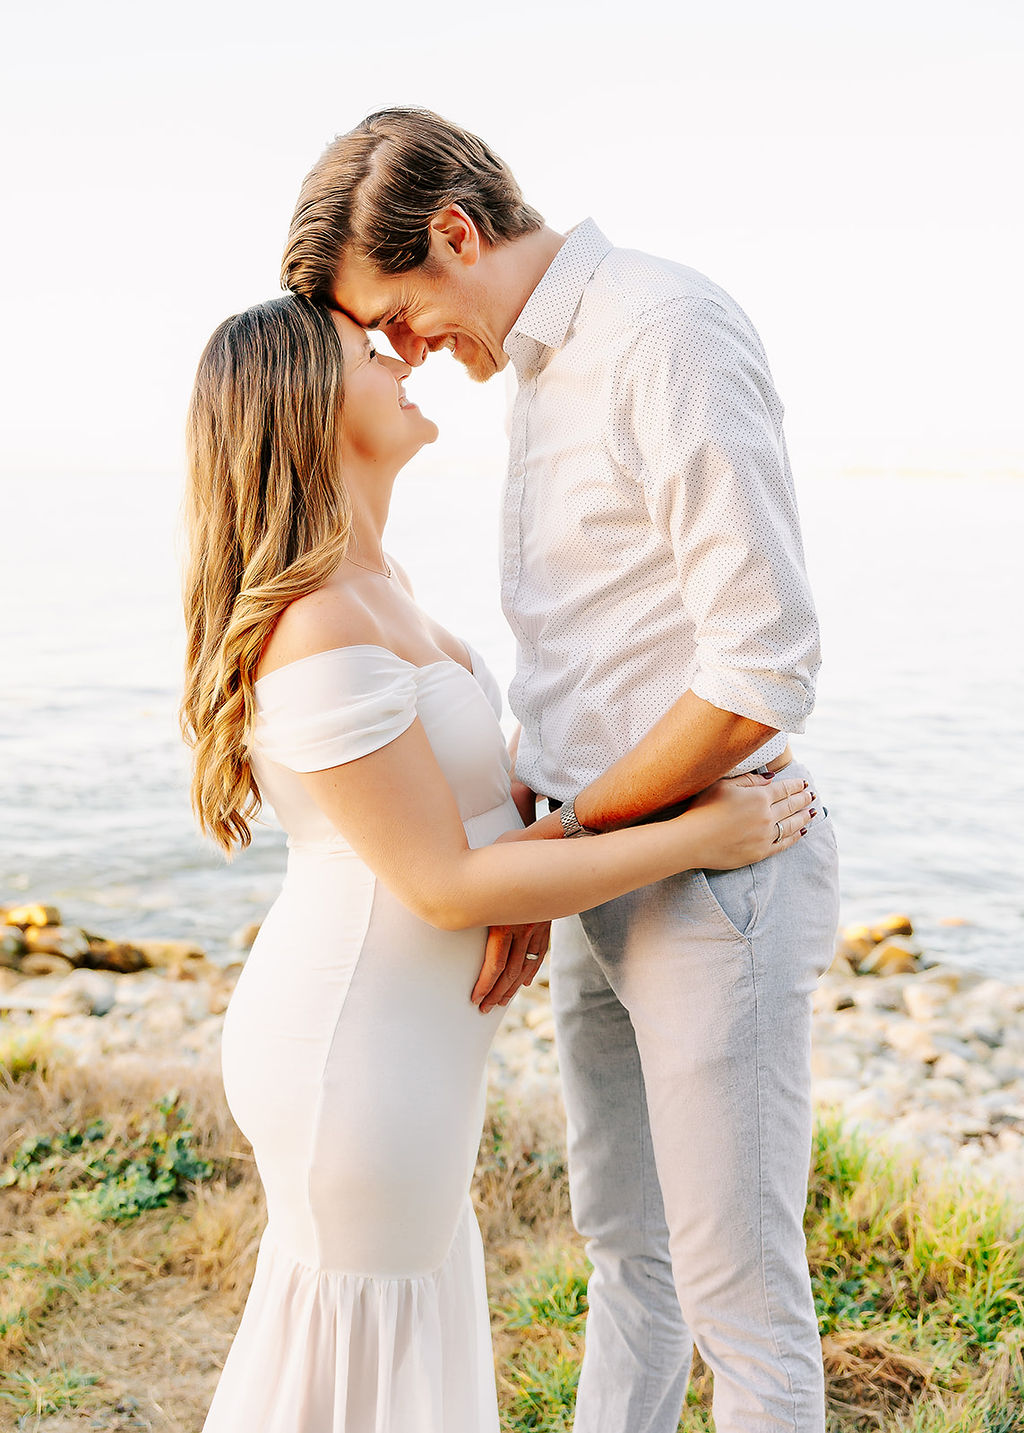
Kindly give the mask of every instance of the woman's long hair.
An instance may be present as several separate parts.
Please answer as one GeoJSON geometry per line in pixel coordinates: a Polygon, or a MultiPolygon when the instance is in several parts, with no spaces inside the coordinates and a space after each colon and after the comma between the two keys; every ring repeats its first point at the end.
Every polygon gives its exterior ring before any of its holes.
{"type": "Polygon", "coordinates": [[[302,298],[288,294],[227,319],[212,335],[199,363],[187,421],[186,560],[184,602],[187,636],[184,695],[180,713],[183,736],[193,750],[192,804],[200,827],[230,855],[235,843],[247,846],[262,800],[250,766],[249,749],[255,714],[254,677],[263,647],[285,605],[324,584],[344,556],[350,532],[350,504],[340,476],[340,425],[343,387],[343,359],[340,338],[329,313],[302,298]]]}

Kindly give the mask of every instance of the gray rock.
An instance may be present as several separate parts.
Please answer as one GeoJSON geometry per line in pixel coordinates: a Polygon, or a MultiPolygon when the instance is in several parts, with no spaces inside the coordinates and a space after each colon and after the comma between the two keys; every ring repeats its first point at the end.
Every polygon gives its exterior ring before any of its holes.
{"type": "Polygon", "coordinates": [[[914,935],[914,928],[910,917],[902,913],[895,913],[884,918],[879,922],[870,927],[871,938],[878,943],[895,936],[908,937],[914,935]]]}
{"type": "Polygon", "coordinates": [[[113,980],[102,972],[84,969],[74,971],[61,981],[50,1002],[49,1011],[53,1016],[82,1015],[103,1016],[115,1005],[116,989],[113,980]]]}
{"type": "Polygon", "coordinates": [[[0,967],[12,969],[19,969],[21,958],[26,952],[28,948],[21,930],[16,927],[0,926],[0,967]]]}
{"type": "Polygon", "coordinates": [[[30,951],[63,956],[73,965],[77,964],[80,958],[88,952],[89,942],[84,932],[79,928],[55,925],[40,927],[28,927],[25,932],[25,939],[30,951]]]}
{"type": "Polygon", "coordinates": [[[31,977],[55,975],[66,975],[74,969],[72,961],[60,954],[38,951],[34,951],[24,957],[21,964],[21,969],[25,975],[31,977]]]}
{"type": "Polygon", "coordinates": [[[867,1011],[872,1010],[898,1012],[904,1012],[904,990],[911,976],[896,974],[880,976],[877,980],[859,982],[853,993],[857,1006],[867,1011]]]}
{"type": "Polygon", "coordinates": [[[945,981],[926,981],[907,984],[903,993],[904,1003],[911,1018],[920,1021],[927,1021],[946,1011],[955,993],[955,986],[945,981]]]}
{"type": "Polygon", "coordinates": [[[925,1063],[931,1063],[938,1059],[941,1053],[930,1030],[920,1025],[908,1022],[896,1025],[889,1031],[889,1042],[893,1048],[909,1059],[925,1063]]]}
{"type": "Polygon", "coordinates": [[[903,974],[911,974],[917,971],[921,953],[919,947],[904,936],[894,935],[875,946],[869,954],[862,959],[857,967],[859,974],[886,977],[903,974]]]}
{"type": "Polygon", "coordinates": [[[816,1042],[812,1050],[811,1066],[812,1078],[815,1082],[841,1080],[858,1082],[861,1074],[862,1060],[860,1053],[857,1049],[840,1044],[824,1045],[816,1042]]]}
{"type": "Polygon", "coordinates": [[[41,976],[36,978],[23,980],[9,990],[0,994],[0,1010],[16,1010],[32,1012],[49,1010],[50,1004],[56,991],[66,977],[56,976],[41,976]]]}
{"type": "Polygon", "coordinates": [[[812,1094],[815,1105],[826,1108],[843,1106],[859,1092],[860,1086],[856,1080],[833,1077],[812,1080],[812,1094]]]}

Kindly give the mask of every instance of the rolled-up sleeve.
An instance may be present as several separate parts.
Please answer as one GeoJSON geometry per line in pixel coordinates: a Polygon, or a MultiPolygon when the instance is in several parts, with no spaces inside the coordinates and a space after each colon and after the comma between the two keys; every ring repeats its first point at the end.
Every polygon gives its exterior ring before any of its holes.
{"type": "Polygon", "coordinates": [[[813,707],[815,678],[820,664],[819,630],[805,568],[795,495],[782,430],[782,411],[759,340],[743,319],[710,300],[683,299],[663,305],[645,317],[620,366],[621,400],[633,415],[632,430],[650,518],[672,546],[685,611],[693,626],[698,665],[691,689],[710,704],[783,731],[801,732],[813,707]]]}

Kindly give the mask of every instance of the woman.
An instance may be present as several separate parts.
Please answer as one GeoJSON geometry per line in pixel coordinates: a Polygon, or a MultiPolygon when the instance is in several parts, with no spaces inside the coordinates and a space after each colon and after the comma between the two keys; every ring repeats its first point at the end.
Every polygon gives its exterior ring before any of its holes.
{"type": "Polygon", "coordinates": [[[230,319],[216,331],[201,360],[190,411],[188,646],[183,726],[195,754],[193,797],[200,823],[226,850],[249,841],[249,823],[266,798],[289,834],[288,874],[243,970],[225,1022],[222,1065],[230,1110],[252,1144],[267,1197],[268,1221],[246,1310],[204,1428],[211,1433],[491,1433],[498,1424],[480,1240],[468,1194],[483,1115],[484,1066],[503,1003],[538,969],[545,920],[593,906],[687,868],[744,866],[799,841],[811,799],[802,782],[747,777],[718,783],[674,820],[580,840],[519,843],[496,688],[477,656],[416,608],[402,573],[381,547],[395,475],[438,430],[403,394],[408,365],[377,354],[354,323],[289,295],[230,319]],[[509,976],[500,975],[486,927],[522,926],[509,976]]]}

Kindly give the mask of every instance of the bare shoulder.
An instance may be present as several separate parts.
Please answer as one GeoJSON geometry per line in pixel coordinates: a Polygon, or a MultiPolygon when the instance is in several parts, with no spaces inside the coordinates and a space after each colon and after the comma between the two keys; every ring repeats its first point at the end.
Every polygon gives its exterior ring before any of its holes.
{"type": "Polygon", "coordinates": [[[263,648],[256,675],[261,677],[278,668],[320,652],[353,645],[379,643],[381,639],[380,624],[363,600],[357,587],[337,575],[319,588],[294,600],[284,608],[263,648]]]}

